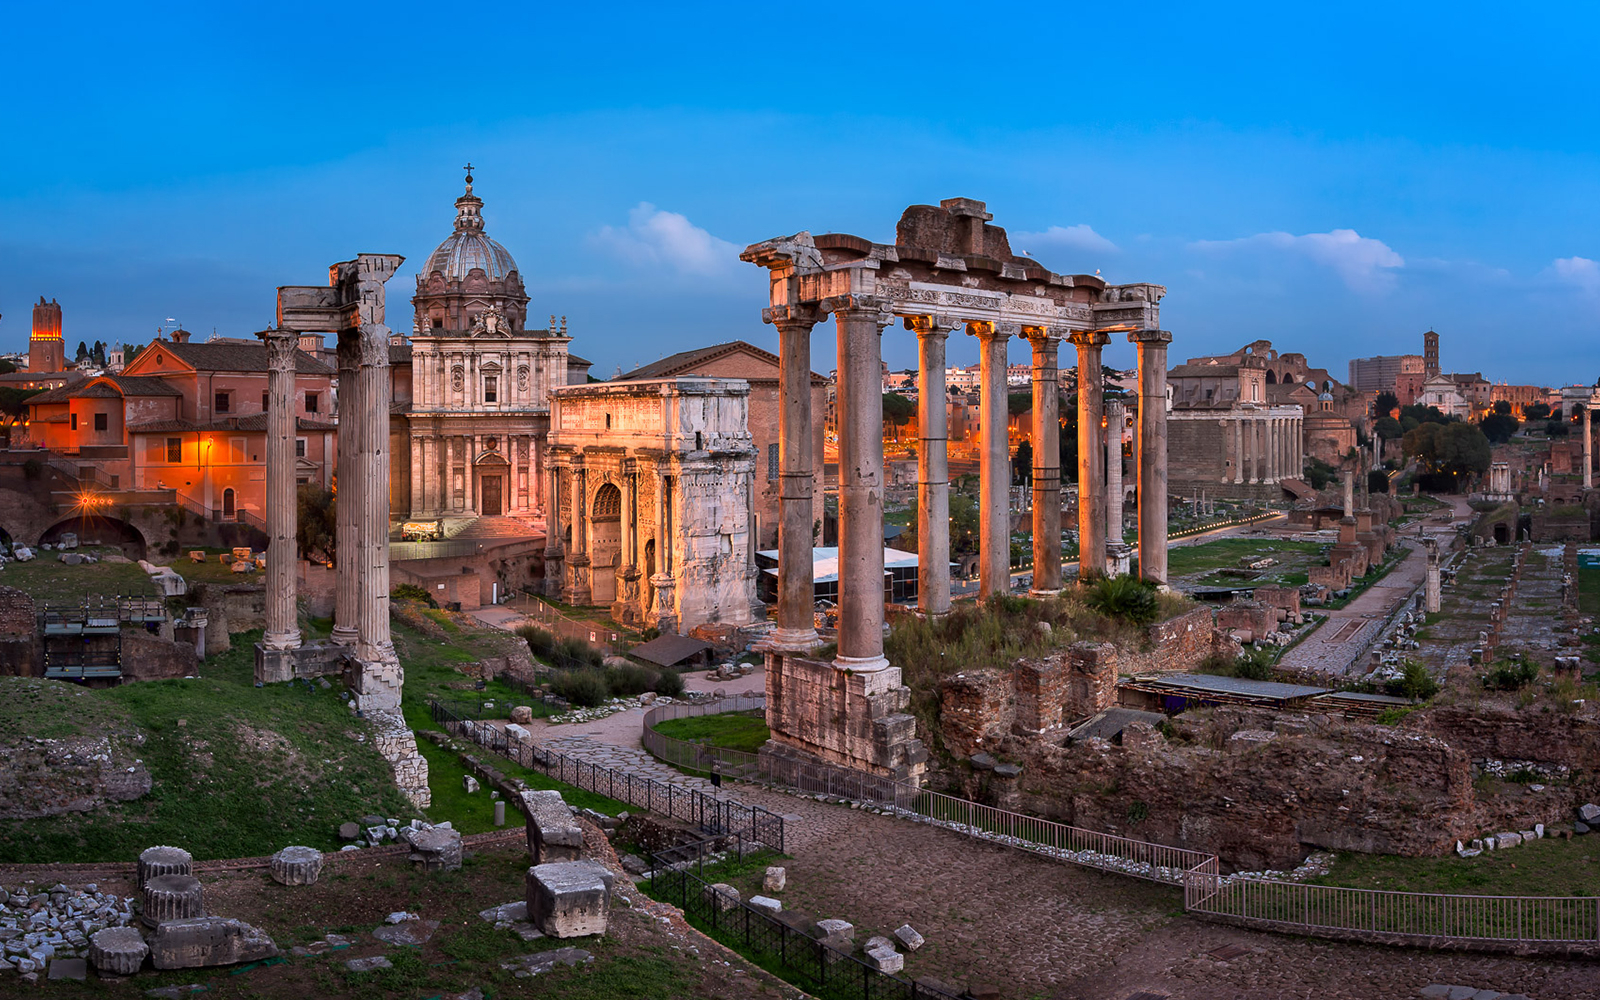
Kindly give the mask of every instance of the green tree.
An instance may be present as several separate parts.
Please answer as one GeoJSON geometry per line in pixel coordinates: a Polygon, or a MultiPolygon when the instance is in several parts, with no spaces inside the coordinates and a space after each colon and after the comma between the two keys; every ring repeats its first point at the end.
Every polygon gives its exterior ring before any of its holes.
{"type": "Polygon", "coordinates": [[[0,374],[10,374],[17,371],[16,365],[9,361],[0,358],[0,374]]]}
{"type": "Polygon", "coordinates": [[[1435,475],[1435,487],[1457,489],[1465,485],[1464,479],[1487,472],[1492,458],[1491,443],[1479,427],[1463,422],[1440,423],[1426,422],[1406,434],[1402,441],[1406,455],[1416,459],[1427,472],[1435,475]]]}
{"type": "Polygon", "coordinates": [[[76,348],[75,361],[82,361],[89,357],[89,350],[87,345],[84,341],[80,341],[76,348]]]}
{"type": "Polygon", "coordinates": [[[1397,396],[1391,391],[1382,391],[1377,394],[1374,405],[1374,414],[1379,417],[1390,416],[1400,405],[1397,396]]]}
{"type": "MultiPolygon", "coordinates": [[[[1508,414],[1497,411],[1484,417],[1479,425],[1483,433],[1491,443],[1507,443],[1516,432],[1520,425],[1516,418],[1508,414]]],[[[1507,405],[1503,403],[1497,405],[1507,405]]]]}
{"type": "Polygon", "coordinates": [[[1547,419],[1550,415],[1551,410],[1548,404],[1540,402],[1532,404],[1524,407],[1523,414],[1524,419],[1530,422],[1547,419]]]}
{"type": "Polygon", "coordinates": [[[309,484],[299,488],[297,500],[297,541],[302,557],[331,563],[336,558],[336,514],[337,500],[334,493],[316,484],[309,484]]]}
{"type": "Polygon", "coordinates": [[[1493,412],[1500,415],[1510,415],[1512,412],[1511,404],[1505,400],[1498,400],[1493,405],[1493,412]]]}
{"type": "Polygon", "coordinates": [[[1374,432],[1376,436],[1385,440],[1399,440],[1404,436],[1405,430],[1400,421],[1391,416],[1385,415],[1375,421],[1374,432]]]}
{"type": "Polygon", "coordinates": [[[1401,416],[1402,422],[1408,417],[1420,423],[1445,423],[1452,420],[1435,406],[1424,406],[1420,404],[1412,404],[1401,409],[1401,416]]]}
{"type": "Polygon", "coordinates": [[[1012,485],[1019,485],[1027,481],[1032,472],[1034,462],[1032,445],[1028,439],[1020,441],[1012,457],[1012,485]]]}
{"type": "Polygon", "coordinates": [[[908,423],[916,415],[916,404],[906,397],[898,393],[892,392],[883,394],[883,406],[884,422],[894,429],[894,440],[898,443],[900,429],[908,423]]]}
{"type": "Polygon", "coordinates": [[[1015,392],[1008,394],[1007,401],[1008,416],[1017,416],[1032,410],[1032,392],[1015,392]]]}

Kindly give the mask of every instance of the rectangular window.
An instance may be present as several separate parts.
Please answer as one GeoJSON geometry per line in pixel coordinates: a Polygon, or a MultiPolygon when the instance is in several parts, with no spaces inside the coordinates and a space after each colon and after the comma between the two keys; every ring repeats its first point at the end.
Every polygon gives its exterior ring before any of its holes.
{"type": "Polygon", "coordinates": [[[295,442],[295,456],[298,458],[304,458],[306,454],[306,439],[302,438],[297,438],[295,442]]]}
{"type": "Polygon", "coordinates": [[[314,392],[307,392],[305,395],[305,411],[308,413],[318,413],[320,404],[319,394],[314,392]]]}
{"type": "Polygon", "coordinates": [[[109,487],[114,490],[120,488],[120,476],[114,474],[109,477],[110,480],[109,487]]]}
{"type": "Polygon", "coordinates": [[[96,413],[94,416],[94,430],[99,431],[104,431],[108,429],[107,413],[96,413]]]}
{"type": "Polygon", "coordinates": [[[263,391],[261,395],[261,407],[263,412],[267,412],[270,408],[269,399],[269,394],[267,391],[263,391]]]}
{"type": "Polygon", "coordinates": [[[497,403],[497,378],[493,376],[489,376],[485,378],[484,387],[484,403],[497,403]]]}
{"type": "Polygon", "coordinates": [[[214,394],[214,412],[219,413],[226,413],[230,412],[230,394],[226,392],[219,392],[214,394]]]}
{"type": "Polygon", "coordinates": [[[166,438],[166,462],[179,465],[182,461],[182,438],[166,438]]]}
{"type": "Polygon", "coordinates": [[[777,479],[779,475],[779,443],[772,443],[768,445],[767,456],[767,480],[770,481],[777,479]]]}
{"type": "Polygon", "coordinates": [[[245,454],[246,442],[244,438],[230,438],[229,443],[229,461],[234,464],[243,464],[245,460],[245,454]]]}
{"type": "Polygon", "coordinates": [[[75,413],[70,414],[70,429],[74,430],[78,429],[78,415],[75,413]]]}

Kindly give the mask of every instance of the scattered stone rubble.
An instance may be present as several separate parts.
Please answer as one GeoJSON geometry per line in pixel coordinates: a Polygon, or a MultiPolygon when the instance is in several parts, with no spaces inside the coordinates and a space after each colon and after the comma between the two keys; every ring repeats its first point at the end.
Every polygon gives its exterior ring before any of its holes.
{"type": "Polygon", "coordinates": [[[32,983],[54,958],[84,958],[90,954],[91,939],[103,929],[127,927],[134,919],[133,898],[98,892],[98,885],[91,884],[78,891],[69,890],[61,883],[47,890],[18,887],[8,890],[0,888],[0,972],[15,971],[32,983]]]}
{"type": "Polygon", "coordinates": [[[1494,990],[1468,986],[1434,984],[1420,989],[1421,996],[1435,1000],[1530,1000],[1524,994],[1507,994],[1494,990]]]}

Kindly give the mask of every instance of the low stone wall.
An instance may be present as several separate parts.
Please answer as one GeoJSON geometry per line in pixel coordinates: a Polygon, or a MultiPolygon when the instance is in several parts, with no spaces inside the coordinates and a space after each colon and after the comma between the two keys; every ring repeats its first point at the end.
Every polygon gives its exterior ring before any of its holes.
{"type": "Polygon", "coordinates": [[[398,714],[375,712],[370,715],[374,731],[374,745],[380,754],[391,765],[398,788],[418,809],[427,809],[431,804],[431,791],[428,784],[428,764],[417,748],[415,735],[398,714]]]}
{"type": "Polygon", "coordinates": [[[773,751],[798,753],[848,767],[912,781],[925,769],[926,751],[916,735],[914,717],[906,713],[911,691],[901,683],[901,670],[895,666],[876,672],[856,673],[835,668],[832,663],[768,651],[765,658],[767,720],[772,732],[773,751]]]}
{"type": "Polygon", "coordinates": [[[1194,671],[1225,642],[1215,629],[1212,610],[1202,605],[1173,618],[1149,626],[1146,633],[1146,647],[1139,650],[1118,649],[1119,668],[1122,673],[1169,673],[1194,671]]]}
{"type": "Polygon", "coordinates": [[[144,764],[109,735],[63,739],[40,739],[14,746],[0,746],[0,819],[26,819],[93,810],[111,801],[136,800],[151,791],[152,779],[144,764]]]}
{"type": "Polygon", "coordinates": [[[141,629],[123,628],[121,635],[121,667],[124,681],[138,681],[180,678],[196,674],[198,661],[192,643],[171,641],[151,634],[141,629]]]}

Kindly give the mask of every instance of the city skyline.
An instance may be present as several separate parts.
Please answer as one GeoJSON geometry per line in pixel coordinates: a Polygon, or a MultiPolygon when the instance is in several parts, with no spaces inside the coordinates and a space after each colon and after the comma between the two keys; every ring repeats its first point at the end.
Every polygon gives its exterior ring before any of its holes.
{"type": "MultiPolygon", "coordinates": [[[[172,316],[197,334],[247,335],[269,324],[276,285],[314,280],[329,261],[376,249],[407,255],[402,281],[447,231],[465,162],[475,163],[489,232],[516,256],[531,294],[530,313],[568,315],[579,351],[602,377],[702,343],[739,339],[773,346],[759,319],[764,276],[736,259],[738,247],[808,225],[889,240],[899,206],[961,196],[985,200],[1014,243],[1053,270],[1164,284],[1175,357],[1220,353],[1263,337],[1338,372],[1351,357],[1410,352],[1428,327],[1444,335],[1444,367],[1517,383],[1590,382],[1599,366],[1600,252],[1587,63],[1560,55],[1583,34],[1409,11],[1379,33],[1298,13],[1217,21],[1173,8],[1107,32],[1036,14],[1034,26],[1078,41],[1071,62],[1042,61],[1024,39],[995,38],[971,75],[947,53],[959,8],[935,6],[911,23],[872,13],[851,21],[860,56],[810,36],[786,51],[782,15],[743,10],[689,24],[636,8],[601,35],[589,14],[532,12],[497,16],[495,33],[549,59],[536,74],[481,42],[443,44],[427,58],[385,59],[382,89],[353,82],[347,98],[287,14],[262,25],[231,13],[149,24],[107,6],[71,29],[50,12],[24,11],[3,55],[20,96],[0,117],[0,129],[41,154],[1,163],[0,350],[25,346],[28,306],[43,295],[63,303],[67,340],[145,342],[172,316]],[[58,47],[20,41],[70,37],[78,69],[60,72],[58,47]],[[1536,49],[1542,69],[1537,79],[1503,73],[1536,49]],[[926,76],[906,57],[929,52],[926,76]]],[[[427,38],[418,7],[400,7],[380,23],[318,12],[304,30],[359,39],[364,52],[412,50],[427,38]]],[[[914,362],[914,340],[893,331],[884,340],[891,368],[914,362]]],[[[976,344],[955,338],[951,363],[975,361],[976,344]]],[[[818,366],[831,367],[831,337],[817,336],[818,366]]],[[[1108,364],[1131,365],[1126,344],[1108,351],[1108,364]]]]}

